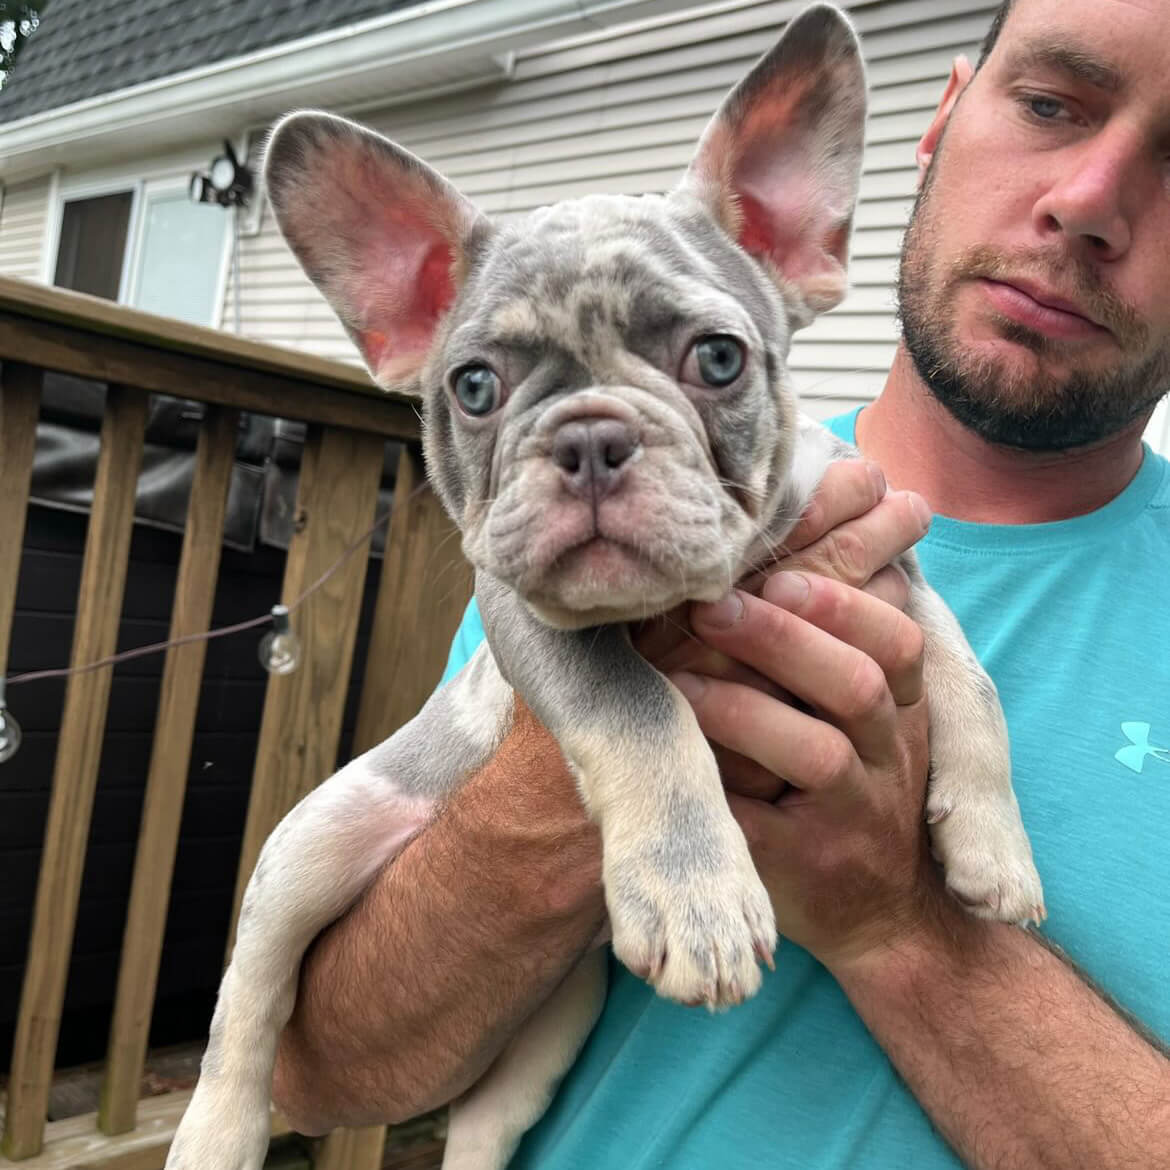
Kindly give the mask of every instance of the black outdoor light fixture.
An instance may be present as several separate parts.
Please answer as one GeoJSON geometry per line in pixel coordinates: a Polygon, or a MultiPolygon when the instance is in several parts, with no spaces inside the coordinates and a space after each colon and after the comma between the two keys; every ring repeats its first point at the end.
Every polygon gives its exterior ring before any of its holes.
{"type": "Polygon", "coordinates": [[[192,201],[198,203],[217,203],[224,207],[246,207],[254,187],[253,176],[246,164],[239,161],[230,142],[224,139],[224,153],[213,159],[207,173],[197,172],[191,175],[189,186],[189,194],[192,201]]]}

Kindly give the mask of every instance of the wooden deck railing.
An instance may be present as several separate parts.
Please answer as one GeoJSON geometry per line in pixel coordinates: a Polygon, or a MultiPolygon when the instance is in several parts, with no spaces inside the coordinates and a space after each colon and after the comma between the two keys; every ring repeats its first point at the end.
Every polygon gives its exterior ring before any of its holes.
{"type": "MultiPolygon", "coordinates": [[[[169,630],[171,639],[209,629],[239,412],[248,411],[304,421],[308,426],[298,485],[296,531],[288,550],[281,600],[294,600],[372,525],[386,439],[404,440],[357,717],[355,752],[379,742],[415,712],[437,680],[451,635],[470,590],[470,576],[437,500],[423,482],[417,415],[411,403],[376,390],[363,373],[348,366],[173,322],[80,295],[0,277],[0,671],[7,665],[43,372],[58,371],[109,384],[69,665],[87,664],[113,653],[122,605],[149,394],[159,393],[206,403],[169,630]]],[[[190,1092],[139,1100],[206,645],[198,641],[169,649],[163,673],[99,1112],[45,1123],[113,668],[70,676],[56,750],[49,810],[6,1103],[0,1166],[147,1169],[162,1166],[165,1150],[190,1092]]],[[[295,616],[305,655],[299,671],[267,682],[244,838],[236,876],[236,908],[261,844],[282,815],[335,768],[367,560],[363,554],[345,562],[295,616]]],[[[371,1170],[380,1165],[384,1129],[334,1134],[317,1149],[316,1170],[371,1170]]]]}

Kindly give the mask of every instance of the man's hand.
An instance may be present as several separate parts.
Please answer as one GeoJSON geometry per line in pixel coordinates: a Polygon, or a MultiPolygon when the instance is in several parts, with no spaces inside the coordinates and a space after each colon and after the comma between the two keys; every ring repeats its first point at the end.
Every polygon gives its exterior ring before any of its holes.
{"type": "MultiPolygon", "coordinates": [[[[929,526],[930,512],[922,498],[911,492],[887,492],[885,480],[877,465],[864,460],[843,460],[830,465],[814,497],[784,546],[790,552],[763,572],[740,584],[743,591],[759,594],[771,576],[788,571],[815,573],[858,588],[901,609],[906,603],[909,590],[905,575],[890,562],[917,542],[929,526]]],[[[774,680],[692,630],[689,606],[644,624],[634,633],[635,646],[659,669],[666,673],[682,671],[751,686],[780,700],[791,696],[774,680]]],[[[749,797],[776,799],[784,782],[751,759],[712,739],[712,744],[728,791],[749,797]]]]}
{"type": "MultiPolygon", "coordinates": [[[[739,588],[757,595],[770,575],[790,569],[817,573],[859,588],[900,607],[905,605],[907,585],[904,574],[891,563],[897,555],[912,547],[929,528],[930,510],[920,496],[909,492],[887,492],[885,480],[877,465],[861,459],[832,462],[805,513],[789,535],[775,562],[763,571],[739,583],[739,588]]],[[[689,606],[680,606],[666,615],[643,622],[634,630],[634,644],[647,659],[664,672],[685,669],[721,676],[727,673],[747,679],[729,660],[693,635],[689,622],[689,606]]]]}
{"type": "Polygon", "coordinates": [[[697,636],[767,681],[765,688],[683,672],[671,676],[692,702],[704,732],[734,761],[740,761],[730,801],[749,841],[760,875],[771,892],[781,933],[804,946],[829,966],[917,927],[938,892],[926,843],[922,812],[928,761],[926,705],[923,692],[921,630],[897,608],[856,588],[815,575],[787,572],[768,578],[759,597],[737,591],[715,606],[695,606],[691,616],[697,636]]]}
{"type": "MultiPolygon", "coordinates": [[[[731,802],[774,903],[779,931],[807,948],[826,965],[926,1111],[966,1164],[974,1168],[1091,1166],[1111,1170],[1163,1167],[1170,1137],[1170,1060],[1156,1041],[1121,1016],[1063,960],[1023,930],[970,917],[947,893],[928,852],[922,813],[928,758],[920,631],[899,610],[866,592],[811,573],[782,572],[763,583],[759,597],[742,590],[715,606],[692,606],[690,626],[709,651],[692,659],[718,666],[707,678],[685,671],[675,675],[719,755],[731,802]]],[[[865,531],[878,509],[856,522],[865,531]]]]}
{"type": "Polygon", "coordinates": [[[930,519],[926,504],[912,493],[888,493],[880,470],[862,460],[834,463],[788,543],[791,554],[716,605],[695,605],[670,627],[660,623],[640,633],[637,645],[687,693],[716,752],[732,804],[776,908],[780,931],[826,961],[847,957],[916,924],[940,889],[927,850],[922,811],[929,758],[920,629],[901,612],[907,598],[907,581],[889,562],[923,536],[930,519]]]}

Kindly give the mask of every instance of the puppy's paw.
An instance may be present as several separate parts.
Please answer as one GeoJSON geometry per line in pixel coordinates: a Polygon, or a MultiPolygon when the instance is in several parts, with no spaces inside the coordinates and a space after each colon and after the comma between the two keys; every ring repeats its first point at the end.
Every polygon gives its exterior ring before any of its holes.
{"type": "Polygon", "coordinates": [[[1042,886],[1014,798],[1004,798],[990,794],[947,797],[933,790],[927,801],[926,812],[933,852],[943,866],[948,890],[976,916],[1015,923],[1042,922],[1046,916],[1042,886]]]}
{"type": "Polygon", "coordinates": [[[703,873],[682,878],[666,874],[645,856],[620,859],[606,867],[606,885],[615,954],[631,971],[650,982],[660,995],[687,1005],[705,1005],[712,1010],[732,1006],[754,995],[761,983],[758,960],[771,965],[777,938],[772,906],[745,847],[729,849],[728,862],[703,873]]]}
{"type": "Polygon", "coordinates": [[[247,1095],[228,1092],[201,1078],[177,1130],[166,1159],[164,1170],[261,1170],[266,1156],[270,1133],[270,1118],[266,1101],[248,1101],[247,1095]]]}

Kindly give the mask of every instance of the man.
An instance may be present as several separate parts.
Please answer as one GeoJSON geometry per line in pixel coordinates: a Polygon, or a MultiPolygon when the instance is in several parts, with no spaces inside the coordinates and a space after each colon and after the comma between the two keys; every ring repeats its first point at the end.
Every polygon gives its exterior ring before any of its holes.
{"type": "MultiPolygon", "coordinates": [[[[960,59],[918,154],[924,178],[901,269],[904,339],[879,400],[833,427],[939,514],[920,549],[925,573],[954,609],[1001,692],[1013,741],[1015,782],[1048,897],[1047,935],[1067,951],[1084,975],[1028,931],[972,918],[942,891],[921,824],[925,761],[920,649],[883,576],[869,593],[809,571],[772,576],[758,597],[741,593],[691,614],[696,634],[735,667],[647,648],[682,684],[723,761],[732,799],[788,940],[755,1000],[720,1017],[671,1005],[616,967],[605,1012],[547,1115],[522,1144],[515,1167],[741,1167],[847,1168],[1038,1167],[1153,1170],[1170,1159],[1170,999],[1164,970],[1170,950],[1170,664],[1165,584],[1170,577],[1170,465],[1142,448],[1139,435],[1170,379],[1170,76],[1164,61],[1170,0],[1016,0],[998,13],[976,72],[960,59]]],[[[503,749],[311,954],[278,1067],[277,1100],[308,1130],[408,1116],[452,1097],[473,1082],[604,925],[596,841],[550,739],[522,709],[503,749]]],[[[790,563],[860,584],[922,530],[909,494],[881,495],[860,466],[837,473],[794,543],[809,545],[790,563]]]]}

